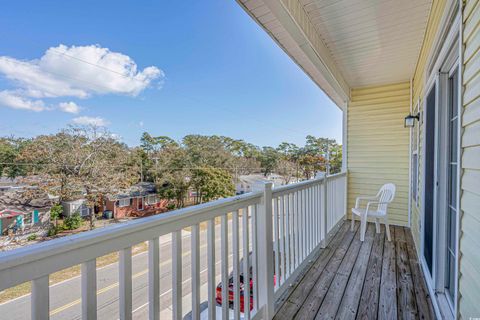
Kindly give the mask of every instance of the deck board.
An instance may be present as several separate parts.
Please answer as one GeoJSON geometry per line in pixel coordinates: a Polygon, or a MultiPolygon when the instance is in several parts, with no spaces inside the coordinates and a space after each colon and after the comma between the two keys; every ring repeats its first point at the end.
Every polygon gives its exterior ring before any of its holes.
{"type": "Polygon", "coordinates": [[[283,302],[279,303],[275,319],[418,319],[434,319],[433,308],[418,260],[410,229],[403,227],[391,227],[392,241],[387,241],[384,227],[381,228],[381,232],[377,234],[373,224],[369,224],[364,242],[359,242],[359,227],[357,222],[353,233],[349,228],[349,222],[345,221],[325,249],[318,254],[317,258],[302,275],[291,290],[287,292],[283,302]]]}

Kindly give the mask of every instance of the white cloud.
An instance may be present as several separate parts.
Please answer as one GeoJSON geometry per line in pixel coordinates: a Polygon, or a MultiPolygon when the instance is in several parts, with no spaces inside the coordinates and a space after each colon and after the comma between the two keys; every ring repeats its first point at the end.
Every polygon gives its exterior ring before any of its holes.
{"type": "Polygon", "coordinates": [[[81,125],[88,125],[102,127],[106,126],[110,123],[104,119],[100,117],[96,117],[80,116],[81,117],[77,117],[72,120],[73,123],[81,125]]]}
{"type": "Polygon", "coordinates": [[[136,96],[156,81],[161,82],[165,74],[159,68],[152,66],[139,70],[135,61],[125,54],[111,51],[98,45],[80,46],[69,46],[61,45],[49,48],[41,58],[37,59],[24,61],[5,56],[0,56],[0,72],[16,86],[17,97],[38,99],[64,97],[87,98],[94,95],[115,94],[136,96]]]}
{"type": "Polygon", "coordinates": [[[72,113],[76,114],[80,112],[81,108],[80,106],[73,102],[63,102],[59,104],[58,107],[60,110],[68,113],[72,113]]]}
{"type": "Polygon", "coordinates": [[[140,120],[139,125],[142,129],[144,127],[144,123],[145,122],[141,121],[140,120]]]}
{"type": "Polygon", "coordinates": [[[46,110],[48,109],[45,104],[42,100],[34,100],[26,98],[14,91],[4,90],[6,91],[0,91],[0,106],[3,106],[15,109],[19,109],[35,111],[37,112],[46,110]]]}

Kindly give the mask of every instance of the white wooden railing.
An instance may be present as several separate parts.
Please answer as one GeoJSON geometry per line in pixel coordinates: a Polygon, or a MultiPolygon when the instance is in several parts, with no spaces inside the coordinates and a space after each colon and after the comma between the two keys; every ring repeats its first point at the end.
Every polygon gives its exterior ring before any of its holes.
{"type": "Polygon", "coordinates": [[[273,189],[271,184],[266,184],[263,192],[256,192],[199,205],[80,234],[53,240],[0,254],[0,291],[28,281],[32,283],[31,298],[31,319],[48,319],[50,314],[49,305],[49,274],[81,263],[81,311],[83,319],[97,319],[97,279],[96,258],[114,252],[119,252],[119,292],[119,306],[118,315],[120,319],[132,319],[132,246],[148,241],[148,306],[150,319],[160,319],[160,262],[168,257],[160,257],[159,238],[171,235],[171,252],[168,256],[171,260],[172,279],[171,286],[171,307],[174,319],[180,319],[190,310],[193,319],[199,319],[201,297],[208,302],[208,319],[216,319],[216,285],[222,283],[221,319],[232,317],[240,319],[240,276],[242,271],[245,283],[243,317],[247,319],[254,318],[272,319],[274,312],[274,302],[288,287],[316,251],[324,246],[329,232],[345,217],[346,172],[273,189]],[[182,259],[186,254],[182,238],[186,233],[190,240],[190,279],[190,307],[185,311],[183,286],[182,259]],[[225,289],[231,275],[233,276],[233,311],[229,307],[229,291],[225,289]],[[201,252],[205,253],[207,277],[201,277],[200,264],[201,252]],[[244,270],[251,270],[253,289],[248,291],[250,273],[244,270]],[[206,243],[202,246],[200,239],[206,237],[206,243]],[[254,306],[249,306],[251,293],[254,306]]]}

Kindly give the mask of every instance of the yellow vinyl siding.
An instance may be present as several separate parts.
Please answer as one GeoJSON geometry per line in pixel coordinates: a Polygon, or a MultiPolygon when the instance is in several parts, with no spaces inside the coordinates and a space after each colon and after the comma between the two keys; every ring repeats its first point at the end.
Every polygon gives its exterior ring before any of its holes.
{"type": "Polygon", "coordinates": [[[463,33],[464,52],[463,57],[463,106],[462,125],[463,129],[462,138],[462,167],[461,186],[462,194],[460,203],[462,212],[461,219],[459,295],[459,312],[462,319],[468,319],[472,317],[480,317],[480,204],[480,68],[480,1],[467,1],[463,13],[464,28],[463,33]]]}
{"type": "Polygon", "coordinates": [[[397,186],[395,201],[389,206],[389,219],[392,224],[408,225],[408,180],[409,158],[409,130],[404,127],[403,119],[409,113],[410,105],[410,87],[408,82],[404,83],[353,89],[351,93],[351,101],[348,107],[347,136],[348,154],[348,208],[354,207],[356,197],[367,194],[374,195],[384,183],[391,182],[397,186]]]}
{"type": "MultiPolygon", "coordinates": [[[[446,0],[433,0],[424,39],[415,70],[413,78],[413,96],[412,103],[414,107],[419,102],[419,110],[423,113],[425,90],[424,86],[426,82],[427,72],[427,66],[428,60],[431,55],[432,48],[437,33],[439,29],[440,23],[445,10],[446,0]]],[[[423,143],[422,139],[423,135],[423,126],[419,126],[420,138],[418,149],[418,156],[419,170],[418,174],[419,178],[418,182],[420,187],[419,190],[419,203],[412,202],[411,228],[417,251],[420,252],[421,245],[420,238],[420,224],[422,203],[423,187],[423,163],[422,154],[423,143]]]]}

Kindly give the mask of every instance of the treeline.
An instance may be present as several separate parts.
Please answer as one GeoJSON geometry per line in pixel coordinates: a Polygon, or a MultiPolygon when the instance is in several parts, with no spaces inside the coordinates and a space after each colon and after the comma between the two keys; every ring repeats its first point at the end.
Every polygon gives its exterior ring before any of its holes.
{"type": "Polygon", "coordinates": [[[341,147],[334,139],[318,138],[307,135],[304,147],[285,142],[276,147],[260,147],[244,141],[222,136],[187,135],[178,142],[167,136],[153,136],[146,132],[141,136],[139,147],[130,147],[120,142],[104,128],[92,127],[75,127],[71,126],[55,134],[38,136],[31,139],[8,137],[0,138],[0,173],[11,178],[22,176],[28,183],[38,185],[63,200],[73,199],[85,195],[92,206],[104,196],[116,193],[140,181],[148,181],[155,182],[162,197],[174,200],[180,208],[189,190],[195,190],[198,203],[233,195],[235,191],[234,183],[240,175],[260,173],[266,176],[272,173],[282,175],[287,183],[293,180],[310,179],[319,171],[327,171],[327,165],[331,173],[339,172],[341,168],[341,147]]]}

